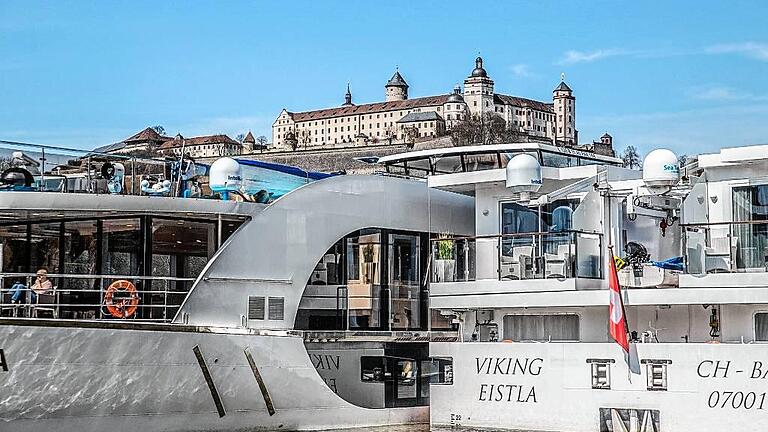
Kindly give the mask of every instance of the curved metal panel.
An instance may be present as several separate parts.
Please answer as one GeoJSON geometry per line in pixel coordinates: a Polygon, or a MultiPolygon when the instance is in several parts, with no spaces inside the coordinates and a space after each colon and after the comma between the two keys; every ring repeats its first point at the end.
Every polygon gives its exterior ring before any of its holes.
{"type": "Polygon", "coordinates": [[[340,176],[311,183],[286,195],[269,206],[242,227],[215,255],[186,299],[176,318],[176,322],[222,326],[241,326],[247,314],[248,296],[277,296],[285,298],[285,315],[283,320],[261,320],[248,322],[249,327],[292,329],[299,303],[307,281],[316,264],[332,244],[350,232],[371,227],[418,231],[445,232],[470,236],[474,231],[473,198],[428,188],[425,182],[378,176],[340,176]]]}

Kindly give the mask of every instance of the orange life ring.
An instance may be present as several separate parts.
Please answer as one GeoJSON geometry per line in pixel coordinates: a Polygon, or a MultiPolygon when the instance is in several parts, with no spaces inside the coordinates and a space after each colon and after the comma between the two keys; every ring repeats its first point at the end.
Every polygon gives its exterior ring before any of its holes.
{"type": "Polygon", "coordinates": [[[108,287],[105,294],[104,302],[110,314],[116,318],[129,318],[135,313],[138,307],[139,297],[135,285],[129,281],[125,280],[117,280],[108,287]],[[115,295],[118,291],[122,294],[116,298],[115,295]]]}

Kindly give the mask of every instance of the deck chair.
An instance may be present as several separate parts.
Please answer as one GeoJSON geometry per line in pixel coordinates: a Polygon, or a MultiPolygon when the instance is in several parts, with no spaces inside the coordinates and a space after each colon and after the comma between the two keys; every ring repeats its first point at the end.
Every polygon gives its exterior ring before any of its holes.
{"type": "Polygon", "coordinates": [[[512,248],[512,256],[502,255],[501,258],[500,269],[501,279],[525,279],[530,278],[530,269],[532,264],[533,246],[517,246],[512,248]]]}
{"type": "Polygon", "coordinates": [[[53,318],[58,318],[58,304],[59,306],[57,286],[53,286],[50,292],[39,294],[37,296],[36,302],[30,305],[31,311],[31,317],[38,318],[38,311],[44,311],[51,312],[53,318]]]}
{"type": "Polygon", "coordinates": [[[735,270],[735,263],[733,259],[736,255],[736,249],[737,237],[715,237],[710,240],[710,247],[705,248],[704,252],[705,256],[705,267],[706,273],[731,272],[735,270]]]}
{"type": "Polygon", "coordinates": [[[573,245],[569,244],[562,245],[558,245],[556,254],[544,253],[545,271],[545,278],[557,277],[562,278],[567,277],[570,267],[570,260],[573,253],[573,245]]]}

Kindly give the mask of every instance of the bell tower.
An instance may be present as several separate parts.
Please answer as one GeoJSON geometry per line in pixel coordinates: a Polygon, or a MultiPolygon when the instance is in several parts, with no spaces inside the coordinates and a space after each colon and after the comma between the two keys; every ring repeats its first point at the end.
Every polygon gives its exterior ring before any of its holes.
{"type": "Polygon", "coordinates": [[[574,145],[578,144],[577,133],[575,126],[575,99],[571,88],[564,82],[565,76],[561,73],[561,82],[553,91],[553,102],[555,113],[555,129],[556,144],[561,145],[574,145]]]}
{"type": "Polygon", "coordinates": [[[464,80],[464,100],[473,116],[478,117],[485,112],[494,112],[494,82],[489,78],[487,73],[483,66],[483,58],[477,57],[475,61],[475,67],[472,71],[469,77],[464,80]]]}

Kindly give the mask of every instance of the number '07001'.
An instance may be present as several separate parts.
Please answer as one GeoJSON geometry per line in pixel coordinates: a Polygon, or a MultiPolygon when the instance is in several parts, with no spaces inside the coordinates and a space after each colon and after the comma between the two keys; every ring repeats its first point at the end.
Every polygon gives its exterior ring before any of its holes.
{"type": "Polygon", "coordinates": [[[749,392],[745,393],[740,391],[735,392],[731,391],[713,391],[708,398],[708,406],[711,408],[727,408],[738,409],[743,408],[748,410],[753,409],[763,410],[766,397],[766,392],[758,394],[754,392],[749,392]]]}

